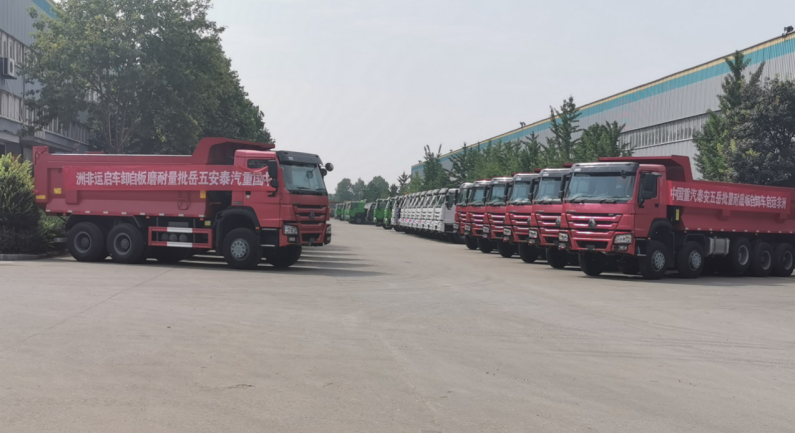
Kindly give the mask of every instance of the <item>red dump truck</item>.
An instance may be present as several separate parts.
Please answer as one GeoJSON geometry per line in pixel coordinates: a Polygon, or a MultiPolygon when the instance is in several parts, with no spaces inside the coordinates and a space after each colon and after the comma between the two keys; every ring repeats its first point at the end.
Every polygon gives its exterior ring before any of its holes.
{"type": "Polygon", "coordinates": [[[562,217],[563,209],[563,196],[570,177],[570,168],[547,168],[540,171],[539,176],[539,183],[534,197],[532,214],[528,236],[529,245],[545,251],[545,256],[549,265],[558,269],[563,268],[568,265],[578,265],[578,256],[568,252],[564,249],[559,248],[559,233],[567,230],[567,220],[562,217]]]}
{"type": "Polygon", "coordinates": [[[51,154],[47,147],[34,147],[35,201],[50,215],[68,216],[68,248],[77,261],[102,261],[108,256],[119,263],[139,263],[150,257],[167,262],[177,262],[197,251],[214,250],[233,268],[245,269],[256,267],[263,257],[275,267],[288,267],[297,262],[304,246],[322,246],[331,242],[328,196],[323,177],[334,165],[323,165],[318,155],[286,151],[273,151],[274,145],[221,138],[204,138],[191,156],[75,154],[51,154]]]}
{"type": "Polygon", "coordinates": [[[504,242],[513,245],[524,262],[533,263],[538,257],[540,252],[538,248],[528,243],[528,235],[533,207],[533,196],[538,184],[539,174],[535,173],[523,173],[513,175],[513,186],[507,203],[505,220],[503,232],[504,242]]]}
{"type": "MultiPolygon", "coordinates": [[[[458,241],[460,242],[466,239],[465,234],[465,227],[468,222],[468,214],[470,194],[473,184],[474,183],[464,183],[460,186],[456,206],[456,210],[454,220],[453,229],[458,241]]],[[[467,246],[474,250],[477,246],[476,243],[468,242],[467,246]]]]}
{"type": "Polygon", "coordinates": [[[598,275],[609,267],[611,261],[616,261],[620,270],[628,274],[640,273],[646,279],[660,279],[668,269],[676,269],[681,277],[694,278],[700,275],[706,266],[713,270],[736,275],[748,273],[754,276],[790,276],[795,265],[795,217],[791,212],[793,190],[786,188],[692,180],[690,159],[683,156],[657,157],[602,158],[596,163],[575,164],[566,194],[563,213],[568,223],[568,231],[559,233],[559,246],[579,253],[581,268],[587,275],[598,275]]]}
{"type": "Polygon", "coordinates": [[[473,183],[467,208],[466,222],[464,226],[465,242],[466,246],[472,250],[477,249],[479,245],[479,239],[481,238],[485,215],[485,199],[488,193],[488,189],[490,186],[490,180],[478,180],[473,183]]]}
{"type": "Polygon", "coordinates": [[[491,180],[486,201],[484,216],[484,223],[482,229],[482,235],[478,242],[479,250],[484,253],[490,253],[495,247],[503,257],[509,258],[513,256],[516,252],[513,245],[503,242],[503,233],[507,202],[513,183],[513,177],[496,177],[491,180]]]}

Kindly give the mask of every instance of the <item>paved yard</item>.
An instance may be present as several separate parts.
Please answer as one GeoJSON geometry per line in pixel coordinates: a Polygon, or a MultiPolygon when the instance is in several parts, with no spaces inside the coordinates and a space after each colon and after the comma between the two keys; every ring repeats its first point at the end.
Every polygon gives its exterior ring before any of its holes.
{"type": "Polygon", "coordinates": [[[619,275],[588,279],[578,270],[555,271],[542,263],[532,264],[372,227],[335,222],[333,246],[309,250],[297,267],[280,273],[264,263],[257,271],[232,271],[219,258],[203,257],[176,266],[148,265],[83,264],[66,257],[36,262],[0,263],[0,432],[369,432],[714,432],[792,432],[795,427],[795,279],[711,278],[649,282],[619,275]]]}

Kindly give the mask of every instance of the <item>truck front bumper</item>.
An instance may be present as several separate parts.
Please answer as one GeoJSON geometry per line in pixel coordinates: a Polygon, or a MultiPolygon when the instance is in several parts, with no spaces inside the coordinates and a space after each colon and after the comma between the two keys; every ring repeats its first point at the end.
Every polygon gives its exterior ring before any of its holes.
{"type": "Polygon", "coordinates": [[[613,231],[599,232],[580,230],[569,230],[570,248],[573,251],[592,251],[616,254],[627,254],[634,255],[636,250],[636,239],[629,232],[619,232],[613,231]]]}

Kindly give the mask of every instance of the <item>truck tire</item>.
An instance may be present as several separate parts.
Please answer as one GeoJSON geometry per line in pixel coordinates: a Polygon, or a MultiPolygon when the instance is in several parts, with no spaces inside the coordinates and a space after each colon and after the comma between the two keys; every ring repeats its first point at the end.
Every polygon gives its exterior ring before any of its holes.
{"type": "Polygon", "coordinates": [[[478,249],[478,242],[476,238],[470,236],[466,236],[465,239],[465,244],[469,250],[474,250],[478,249]]]}
{"type": "Polygon", "coordinates": [[[762,242],[758,242],[753,245],[751,252],[751,264],[749,270],[751,275],[757,277],[767,277],[772,273],[774,261],[773,260],[773,250],[769,243],[762,242]]]}
{"type": "Polygon", "coordinates": [[[521,259],[526,263],[533,263],[539,258],[540,252],[537,247],[522,243],[518,247],[518,253],[521,259]]]}
{"type": "Polygon", "coordinates": [[[224,237],[222,248],[222,252],[226,262],[231,267],[237,269],[255,269],[261,260],[262,254],[258,236],[253,230],[245,228],[239,228],[231,231],[224,237]]]}
{"type": "Polygon", "coordinates": [[[129,264],[140,263],[146,259],[146,241],[142,233],[137,227],[127,223],[123,223],[115,226],[110,230],[107,238],[107,249],[114,262],[129,264]]]}
{"type": "Polygon", "coordinates": [[[586,274],[590,276],[598,276],[606,270],[607,266],[607,258],[604,254],[591,252],[580,253],[579,262],[581,270],[586,274]]]}
{"type": "Polygon", "coordinates": [[[361,217],[357,217],[355,220],[355,223],[358,224],[362,224],[363,221],[361,217]]]}
{"type": "Polygon", "coordinates": [[[638,258],[634,256],[627,256],[618,262],[618,268],[621,273],[627,275],[636,275],[640,272],[638,262],[638,258]]]}
{"type": "Polygon", "coordinates": [[[676,267],[681,278],[696,278],[700,276],[706,263],[706,258],[702,246],[696,242],[691,241],[686,243],[678,253],[676,257],[676,267]]]}
{"type": "Polygon", "coordinates": [[[730,274],[741,275],[747,271],[751,264],[751,246],[749,241],[744,238],[737,238],[732,240],[731,238],[729,254],[727,257],[727,270],[730,274]]]}
{"type": "Polygon", "coordinates": [[[100,227],[93,223],[89,222],[82,222],[77,224],[68,231],[67,242],[68,248],[71,254],[77,261],[84,262],[95,262],[104,260],[107,255],[106,242],[106,238],[104,233],[100,227]]]}
{"type": "Polygon", "coordinates": [[[505,258],[511,258],[515,253],[516,255],[517,250],[516,246],[507,242],[500,242],[498,246],[498,250],[500,255],[505,258]]]}
{"type": "Polygon", "coordinates": [[[639,270],[644,279],[653,280],[657,280],[662,278],[666,271],[668,263],[668,256],[665,245],[661,242],[657,241],[648,241],[647,246],[647,251],[645,256],[638,257],[638,262],[639,270]]]}
{"type": "Polygon", "coordinates": [[[491,253],[494,250],[493,245],[491,241],[482,239],[483,238],[478,238],[477,240],[477,244],[478,248],[482,253],[487,254],[491,253]]]}
{"type": "Polygon", "coordinates": [[[268,256],[267,261],[276,268],[285,269],[297,263],[302,253],[302,246],[298,245],[291,245],[283,247],[277,248],[273,253],[268,256]]]}
{"type": "Polygon", "coordinates": [[[790,243],[781,243],[774,248],[773,258],[774,262],[772,275],[779,277],[788,277],[792,274],[795,267],[795,249],[790,243]]]}
{"type": "Polygon", "coordinates": [[[161,263],[174,264],[191,257],[195,250],[186,248],[152,247],[150,256],[161,263]]]}
{"type": "Polygon", "coordinates": [[[546,250],[546,255],[547,261],[549,265],[556,269],[562,269],[569,264],[569,260],[568,253],[564,251],[560,251],[557,247],[547,247],[546,250]]]}

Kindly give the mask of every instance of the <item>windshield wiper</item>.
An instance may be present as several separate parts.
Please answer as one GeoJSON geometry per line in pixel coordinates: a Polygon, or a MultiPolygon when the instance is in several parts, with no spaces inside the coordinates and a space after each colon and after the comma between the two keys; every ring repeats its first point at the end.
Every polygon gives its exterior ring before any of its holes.
{"type": "Polygon", "coordinates": [[[612,197],[608,197],[601,200],[600,201],[599,203],[605,203],[607,202],[612,203],[616,203],[618,198],[619,200],[621,197],[614,196],[612,197]]]}
{"type": "Polygon", "coordinates": [[[586,197],[577,197],[570,200],[568,201],[571,203],[584,203],[586,199],[586,197]],[[579,202],[577,201],[578,199],[579,201],[579,202]]]}

